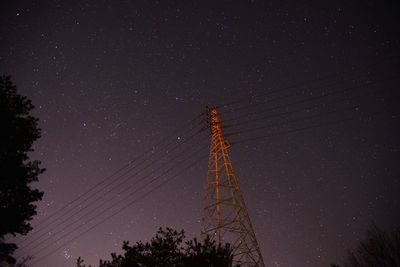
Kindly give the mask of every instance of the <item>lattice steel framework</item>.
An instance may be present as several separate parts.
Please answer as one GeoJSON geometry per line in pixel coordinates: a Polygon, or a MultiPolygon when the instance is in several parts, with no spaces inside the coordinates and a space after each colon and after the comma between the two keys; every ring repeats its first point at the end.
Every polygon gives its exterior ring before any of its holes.
{"type": "Polygon", "coordinates": [[[239,264],[246,267],[265,266],[245,203],[244,198],[234,173],[231,161],[228,153],[229,143],[225,140],[223,135],[220,117],[216,107],[207,108],[207,122],[211,131],[211,141],[208,165],[207,183],[206,187],[204,208],[203,227],[202,236],[208,235],[217,242],[224,243],[230,243],[233,249],[234,261],[234,265],[239,264]]]}

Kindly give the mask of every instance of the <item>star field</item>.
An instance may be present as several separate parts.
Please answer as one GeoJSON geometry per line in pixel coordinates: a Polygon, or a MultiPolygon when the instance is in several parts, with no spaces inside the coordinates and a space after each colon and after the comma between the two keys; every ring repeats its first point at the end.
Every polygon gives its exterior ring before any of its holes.
{"type": "MultiPolygon", "coordinates": [[[[337,1],[330,3],[318,1],[99,1],[10,1],[3,3],[0,13],[0,74],[10,74],[20,93],[30,98],[35,106],[34,115],[39,118],[43,136],[36,142],[32,158],[40,160],[46,169],[36,186],[46,193],[38,205],[38,214],[32,222],[33,229],[41,221],[48,221],[52,214],[131,161],[145,155],[154,160],[144,173],[150,177],[165,170],[180,171],[186,158],[195,165],[161,187],[73,241],[63,244],[68,238],[56,239],[68,230],[45,228],[46,248],[38,250],[34,241],[16,256],[34,255],[34,259],[61,246],[35,266],[74,266],[78,255],[93,265],[113,252],[119,252],[124,240],[136,241],[150,239],[161,225],[185,230],[188,237],[200,236],[203,194],[207,170],[207,131],[190,138],[203,125],[190,122],[210,104],[220,106],[221,115],[231,127],[226,129],[233,144],[230,153],[249,211],[266,265],[286,267],[316,267],[343,263],[347,250],[354,247],[373,222],[385,230],[399,226],[400,191],[399,142],[399,68],[400,28],[397,22],[398,4],[375,1],[337,1]],[[172,146],[164,147],[158,143],[166,138],[172,146]],[[351,121],[329,123],[351,117],[351,121]]],[[[132,190],[142,185],[131,177],[121,189],[101,195],[85,212],[93,211],[128,195],[139,196],[142,192],[122,191],[132,183],[132,190]]],[[[84,229],[92,223],[76,214],[68,216],[84,229]]],[[[17,237],[18,245],[25,238],[17,237]]]]}

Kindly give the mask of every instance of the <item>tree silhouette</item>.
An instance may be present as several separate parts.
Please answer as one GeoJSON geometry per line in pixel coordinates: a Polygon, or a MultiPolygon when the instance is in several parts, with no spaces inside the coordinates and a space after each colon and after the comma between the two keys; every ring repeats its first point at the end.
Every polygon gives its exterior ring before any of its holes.
{"type": "MultiPolygon", "coordinates": [[[[221,244],[217,245],[207,237],[202,244],[195,239],[184,242],[185,236],[183,231],[178,232],[167,227],[164,231],[161,227],[154,238],[149,242],[144,243],[140,241],[131,246],[125,241],[123,244],[124,255],[111,254],[111,261],[106,261],[100,260],[100,267],[163,267],[167,266],[172,267],[202,267],[206,266],[211,267],[231,267],[233,258],[231,249],[229,245],[222,246],[221,244]]],[[[78,258],[77,263],[77,267],[85,267],[82,259],[78,258]]]]}
{"type": "MultiPolygon", "coordinates": [[[[86,267],[85,263],[84,265],[84,260],[80,257],[78,257],[76,265],[76,267],[86,267]]],[[[87,266],[90,267],[90,266],[91,265],[87,266]]]]}
{"type": "Polygon", "coordinates": [[[38,176],[45,170],[39,167],[40,161],[30,161],[27,153],[33,151],[32,146],[33,142],[40,137],[40,130],[37,123],[37,119],[29,114],[34,107],[29,99],[18,94],[15,87],[12,83],[10,77],[0,76],[0,176],[0,212],[1,216],[0,225],[0,266],[6,263],[11,264],[15,263],[15,259],[11,256],[17,247],[15,244],[5,242],[4,239],[7,234],[15,235],[18,234],[26,235],[32,228],[29,222],[36,213],[36,206],[32,203],[36,201],[41,200],[43,193],[35,189],[30,188],[29,184],[34,181],[38,181],[38,176]]]}
{"type": "MultiPolygon", "coordinates": [[[[366,238],[360,242],[356,250],[357,251],[348,251],[347,261],[344,265],[344,267],[396,267],[400,266],[400,228],[390,233],[387,233],[378,228],[378,227],[374,225],[366,232],[366,238]]],[[[340,267],[337,265],[331,265],[333,266],[340,267]]]]}
{"type": "Polygon", "coordinates": [[[191,240],[186,242],[187,246],[185,252],[184,266],[200,267],[205,266],[232,266],[233,257],[231,248],[229,244],[223,246],[220,244],[216,245],[215,241],[213,241],[207,236],[203,243],[198,242],[197,239],[191,240]]]}

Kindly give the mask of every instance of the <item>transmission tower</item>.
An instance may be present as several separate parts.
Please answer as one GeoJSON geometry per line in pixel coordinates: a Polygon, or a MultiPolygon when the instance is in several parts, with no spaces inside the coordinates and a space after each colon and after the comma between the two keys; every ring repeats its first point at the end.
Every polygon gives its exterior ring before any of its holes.
{"type": "Polygon", "coordinates": [[[219,243],[229,243],[233,251],[233,255],[234,265],[239,264],[246,267],[265,266],[245,203],[244,198],[234,173],[232,165],[228,152],[230,145],[224,138],[222,131],[221,120],[218,111],[216,107],[207,107],[207,123],[211,131],[211,141],[208,165],[207,182],[205,196],[203,226],[202,236],[207,235],[219,243]]]}

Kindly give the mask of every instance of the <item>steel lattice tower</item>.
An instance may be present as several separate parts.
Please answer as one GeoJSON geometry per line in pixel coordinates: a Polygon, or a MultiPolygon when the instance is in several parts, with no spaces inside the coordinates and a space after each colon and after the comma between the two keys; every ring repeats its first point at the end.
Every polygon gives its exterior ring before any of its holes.
{"type": "Polygon", "coordinates": [[[244,198],[234,173],[231,161],[228,152],[229,144],[224,138],[222,131],[221,120],[216,107],[207,108],[207,123],[211,130],[211,143],[208,164],[207,185],[205,191],[205,196],[203,226],[202,236],[208,235],[214,240],[221,243],[229,243],[233,249],[234,261],[234,265],[239,264],[246,267],[265,266],[245,203],[244,198]]]}

